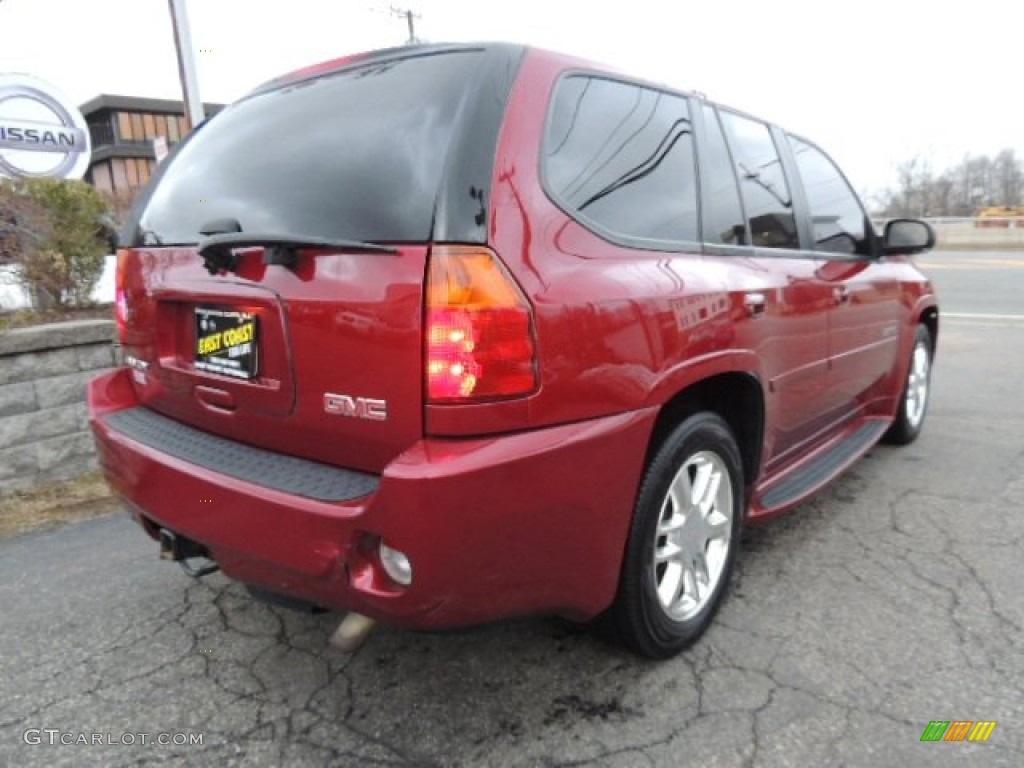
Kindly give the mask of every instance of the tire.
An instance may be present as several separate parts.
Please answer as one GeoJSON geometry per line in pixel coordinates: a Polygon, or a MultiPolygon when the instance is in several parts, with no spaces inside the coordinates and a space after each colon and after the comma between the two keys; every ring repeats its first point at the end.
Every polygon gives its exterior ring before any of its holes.
{"type": "Polygon", "coordinates": [[[890,444],[905,445],[917,439],[922,428],[927,411],[931,389],[930,384],[933,350],[930,332],[925,325],[919,325],[916,330],[904,387],[901,394],[899,409],[895,420],[883,437],[883,441],[890,444]]]}
{"type": "Polygon", "coordinates": [[[669,436],[651,459],[641,484],[612,616],[619,638],[633,651],[652,658],[668,658],[690,645],[706,630],[726,592],[739,542],[745,507],[745,499],[741,460],[737,444],[727,424],[714,413],[699,413],[684,420],[669,436]]]}

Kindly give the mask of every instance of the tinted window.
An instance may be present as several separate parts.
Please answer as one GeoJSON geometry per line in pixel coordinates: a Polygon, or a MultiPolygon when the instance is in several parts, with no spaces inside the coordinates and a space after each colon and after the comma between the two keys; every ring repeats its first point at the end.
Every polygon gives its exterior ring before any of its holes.
{"type": "Polygon", "coordinates": [[[702,181],[706,204],[703,213],[703,237],[706,242],[740,245],[748,244],[746,230],[733,163],[728,151],[725,138],[713,107],[706,105],[702,109],[704,118],[705,138],[701,156],[704,162],[702,181]]]}
{"type": "Polygon", "coordinates": [[[697,206],[691,126],[686,99],[659,91],[604,79],[574,76],[564,79],[557,88],[544,147],[545,180],[550,193],[571,213],[614,235],[657,241],[696,241],[698,237],[697,206]]]}
{"type": "Polygon", "coordinates": [[[779,155],[766,124],[723,111],[721,116],[730,144],[739,179],[753,244],[760,247],[794,248],[799,247],[792,202],[779,155]]]}
{"type": "Polygon", "coordinates": [[[833,162],[816,147],[792,136],[789,140],[794,154],[812,218],[816,250],[839,253],[856,254],[866,254],[870,252],[870,243],[867,235],[866,216],[856,196],[833,162]]]}
{"type": "Polygon", "coordinates": [[[237,219],[245,232],[298,234],[362,240],[419,241],[429,239],[447,148],[462,99],[480,59],[475,51],[376,62],[255,95],[228,107],[196,132],[174,158],[142,213],[140,225],[149,243],[194,243],[203,224],[218,219],[237,219]]]}

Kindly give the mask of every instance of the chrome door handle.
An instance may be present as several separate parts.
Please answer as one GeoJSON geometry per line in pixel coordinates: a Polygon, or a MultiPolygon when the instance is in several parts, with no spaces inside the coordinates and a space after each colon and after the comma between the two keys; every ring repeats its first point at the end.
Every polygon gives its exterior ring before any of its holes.
{"type": "Polygon", "coordinates": [[[749,316],[753,318],[758,317],[764,314],[766,306],[766,300],[764,294],[755,292],[745,294],[743,302],[749,316]]]}

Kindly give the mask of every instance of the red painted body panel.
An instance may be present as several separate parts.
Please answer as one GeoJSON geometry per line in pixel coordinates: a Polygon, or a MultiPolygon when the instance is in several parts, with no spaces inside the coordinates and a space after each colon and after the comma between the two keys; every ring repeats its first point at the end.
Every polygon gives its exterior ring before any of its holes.
{"type": "Polygon", "coordinates": [[[209,276],[193,248],[128,250],[126,294],[132,311],[124,353],[148,365],[144,383],[134,383],[141,403],[175,419],[242,442],[306,458],[377,473],[422,435],[421,326],[423,277],[428,249],[424,246],[403,246],[397,254],[367,253],[306,253],[295,270],[262,264],[262,248],[244,254],[237,276],[209,276]],[[261,375],[251,382],[198,371],[193,364],[195,306],[213,306],[254,311],[260,319],[261,375]],[[386,422],[325,415],[323,402],[325,392],[385,400],[389,410],[386,422]]]}
{"type": "Polygon", "coordinates": [[[651,409],[497,438],[418,441],[389,464],[375,493],[348,503],[330,504],[277,492],[159,453],[111,431],[101,422],[104,414],[138,404],[127,371],[121,370],[92,381],[87,394],[102,467],[115,490],[129,501],[133,514],[153,527],[165,527],[205,544],[227,575],[281,593],[294,595],[323,605],[356,610],[379,619],[410,627],[431,628],[477,623],[509,615],[541,611],[588,619],[605,608],[614,596],[634,496],[655,411],[651,409]],[[379,537],[408,554],[416,570],[412,587],[400,590],[385,576],[367,544],[379,537]]]}

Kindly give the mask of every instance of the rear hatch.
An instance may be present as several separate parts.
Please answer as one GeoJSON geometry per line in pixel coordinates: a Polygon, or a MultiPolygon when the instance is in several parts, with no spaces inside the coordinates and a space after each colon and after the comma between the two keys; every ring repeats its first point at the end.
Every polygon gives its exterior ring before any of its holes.
{"type": "Polygon", "coordinates": [[[376,473],[423,434],[423,287],[430,242],[439,235],[483,243],[486,233],[478,198],[462,188],[457,204],[446,202],[455,188],[470,182],[478,197],[488,188],[500,113],[486,118],[482,136],[478,93],[485,84],[488,56],[481,48],[421,49],[371,56],[274,82],[214,116],[174,153],[139,204],[126,234],[129,246],[119,253],[119,301],[125,356],[143,405],[204,430],[272,450],[376,473]],[[463,145],[477,132],[469,160],[463,145]]]}

